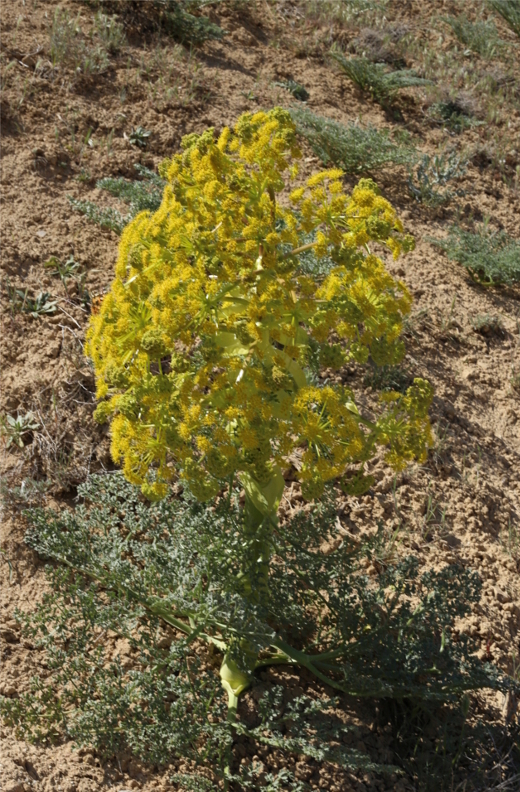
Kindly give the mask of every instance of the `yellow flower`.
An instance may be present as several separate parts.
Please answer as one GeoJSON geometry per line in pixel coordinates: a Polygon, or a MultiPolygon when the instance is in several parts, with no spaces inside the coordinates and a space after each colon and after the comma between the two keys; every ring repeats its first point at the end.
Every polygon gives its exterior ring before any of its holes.
{"type": "Polygon", "coordinates": [[[299,203],[302,199],[305,192],[305,188],[303,186],[292,191],[290,195],[290,200],[294,203],[299,203]]]}
{"type": "Polygon", "coordinates": [[[342,475],[348,464],[367,460],[377,445],[387,445],[388,457],[397,468],[413,458],[424,459],[431,436],[426,412],[432,396],[428,385],[418,381],[406,394],[380,402],[381,414],[362,428],[350,392],[338,387],[315,388],[308,385],[306,368],[312,358],[339,369],[347,359],[395,361],[404,351],[399,335],[412,301],[408,290],[385,270],[383,262],[367,249],[372,241],[385,244],[395,257],[414,247],[393,209],[370,179],[362,179],[350,197],[343,192],[340,169],[322,170],[289,194],[291,205],[280,195],[297,172],[295,160],[301,157],[293,124],[287,111],[279,109],[240,116],[233,131],[225,127],[217,140],[212,129],[184,137],[181,152],[160,165],[160,174],[169,181],[157,212],[142,212],[123,230],[112,288],[89,324],[86,349],[94,365],[98,398],[105,399],[96,409],[96,421],[111,419],[111,453],[131,482],[140,485],[148,498],[163,497],[172,478],[182,477],[200,500],[210,498],[219,490],[219,478],[246,471],[262,482],[297,449],[304,449],[304,460],[300,475],[307,497],[319,496],[327,480],[342,475]],[[319,281],[300,267],[311,246],[315,255],[332,261],[330,273],[319,281]],[[342,340],[332,344],[332,331],[342,340]]]}

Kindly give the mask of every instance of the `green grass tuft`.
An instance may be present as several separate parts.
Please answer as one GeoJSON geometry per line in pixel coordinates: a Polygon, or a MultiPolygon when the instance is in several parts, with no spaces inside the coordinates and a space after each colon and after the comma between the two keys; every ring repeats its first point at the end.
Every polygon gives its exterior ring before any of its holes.
{"type": "Polygon", "coordinates": [[[62,63],[71,68],[76,72],[87,77],[106,71],[110,62],[107,53],[108,43],[106,37],[100,36],[100,43],[89,43],[82,33],[79,23],[79,16],[75,18],[71,17],[66,9],[58,7],[55,11],[51,27],[49,47],[52,66],[62,63]]]}
{"type": "Polygon", "coordinates": [[[484,58],[491,58],[497,56],[503,48],[505,43],[498,36],[495,24],[491,21],[488,22],[480,20],[474,23],[467,19],[466,15],[460,15],[456,17],[450,15],[442,18],[448,24],[459,41],[470,50],[478,54],[484,58]]]}
{"type": "Polygon", "coordinates": [[[488,0],[490,7],[500,15],[515,34],[520,37],[520,2],[517,0],[488,0]]]}

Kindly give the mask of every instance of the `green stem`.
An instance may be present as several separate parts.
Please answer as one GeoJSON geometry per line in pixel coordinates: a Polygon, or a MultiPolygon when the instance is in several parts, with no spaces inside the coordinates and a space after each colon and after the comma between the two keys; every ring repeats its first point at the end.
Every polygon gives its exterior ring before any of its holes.
{"type": "Polygon", "coordinates": [[[358,696],[373,696],[373,691],[365,693],[358,691],[352,690],[321,672],[316,666],[308,655],[300,651],[295,649],[285,642],[280,638],[278,638],[273,642],[273,646],[283,652],[295,662],[305,667],[319,679],[326,684],[336,689],[349,695],[358,696]]]}
{"type": "MultiPolygon", "coordinates": [[[[252,479],[248,479],[246,490],[246,499],[244,509],[244,532],[247,550],[244,560],[244,565],[238,577],[243,596],[252,604],[256,605],[267,602],[269,595],[269,565],[274,527],[276,526],[276,512],[279,501],[275,498],[270,506],[267,498],[271,497],[268,484],[264,489],[252,479]]],[[[229,696],[239,697],[241,693],[249,687],[258,662],[259,652],[248,640],[244,639],[237,643],[232,643],[225,652],[220,672],[223,687],[229,696]]]]}
{"type": "Polygon", "coordinates": [[[281,257],[281,260],[285,260],[293,256],[317,246],[318,242],[312,242],[299,247],[292,250],[287,253],[281,257]]]}
{"type": "Polygon", "coordinates": [[[347,647],[343,647],[328,652],[322,653],[315,655],[309,655],[309,659],[315,663],[337,658],[343,656],[347,651],[347,647]]]}
{"type": "Polygon", "coordinates": [[[287,656],[280,653],[272,656],[258,659],[255,665],[255,671],[260,668],[272,666],[277,665],[294,665],[294,661],[287,656]]]}
{"type": "MultiPolygon", "coordinates": [[[[238,698],[230,689],[228,692],[228,701],[227,722],[229,725],[231,732],[236,721],[238,698]]],[[[229,791],[229,777],[231,773],[232,751],[232,743],[231,740],[226,752],[226,758],[224,768],[224,792],[229,791]]]]}

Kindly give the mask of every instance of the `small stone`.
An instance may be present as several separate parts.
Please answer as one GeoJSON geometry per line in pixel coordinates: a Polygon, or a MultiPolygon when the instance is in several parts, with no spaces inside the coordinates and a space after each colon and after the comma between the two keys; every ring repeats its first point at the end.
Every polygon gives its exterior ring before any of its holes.
{"type": "Polygon", "coordinates": [[[511,597],[508,593],[503,591],[499,587],[495,586],[493,589],[495,596],[495,597],[499,602],[504,603],[509,602],[511,601],[511,597]]]}

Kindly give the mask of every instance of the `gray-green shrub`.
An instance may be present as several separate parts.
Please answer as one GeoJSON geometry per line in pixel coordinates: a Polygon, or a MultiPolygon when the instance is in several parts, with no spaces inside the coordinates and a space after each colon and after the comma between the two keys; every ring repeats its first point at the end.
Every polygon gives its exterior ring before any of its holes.
{"type": "Polygon", "coordinates": [[[336,49],[330,51],[331,57],[336,61],[341,71],[363,92],[370,95],[373,99],[384,107],[390,106],[395,100],[400,90],[409,87],[432,85],[431,81],[417,75],[415,71],[409,69],[403,70],[389,71],[385,65],[373,62],[365,57],[354,57],[346,58],[344,54],[336,49]]]}
{"type": "MultiPolygon", "coordinates": [[[[34,740],[60,740],[64,734],[79,744],[92,746],[105,757],[127,750],[153,764],[168,763],[177,755],[213,771],[215,781],[237,779],[232,754],[233,741],[240,735],[288,755],[296,754],[348,768],[387,772],[393,768],[378,765],[363,751],[350,747],[349,728],[330,711],[340,705],[339,698],[312,698],[304,692],[283,707],[283,668],[302,668],[334,690],[334,696],[349,695],[451,704],[456,712],[463,691],[484,688],[515,691],[514,681],[476,656],[477,641],[453,628],[479,599],[481,584],[477,573],[455,566],[420,574],[418,560],[406,557],[391,567],[385,561],[374,578],[364,573],[366,558],[377,559],[383,540],[382,534],[365,544],[352,542],[338,531],[337,512],[332,494],[310,512],[300,510],[275,531],[273,539],[277,562],[270,567],[268,599],[255,601],[245,595],[240,576],[245,558],[253,581],[258,560],[257,537],[247,532],[237,490],[210,506],[197,503],[188,492],[147,505],[136,488],[117,475],[92,476],[79,490],[79,505],[59,513],[41,509],[27,511],[30,528],[25,541],[50,564],[45,568],[50,590],[33,613],[18,613],[25,635],[44,653],[46,674],[32,680],[30,692],[1,700],[1,713],[18,735],[34,740]],[[257,671],[274,663],[282,678],[269,692],[258,688],[255,723],[243,719],[226,723],[226,708],[214,657],[230,641],[238,654],[243,644],[270,648],[257,662],[257,671]],[[124,659],[106,640],[107,634],[127,640],[133,652],[124,659]]],[[[256,789],[267,788],[258,778],[256,789]]]]}
{"type": "Polygon", "coordinates": [[[413,148],[397,143],[392,140],[389,132],[372,126],[362,126],[355,123],[344,125],[336,121],[317,115],[307,108],[299,107],[289,110],[299,134],[306,139],[314,152],[326,166],[330,163],[342,168],[345,172],[353,174],[365,173],[386,164],[407,165],[415,161],[416,155],[413,148]]]}
{"type": "Polygon", "coordinates": [[[504,231],[492,232],[486,224],[474,231],[469,231],[457,225],[451,226],[447,239],[431,239],[433,243],[442,249],[450,260],[456,261],[464,266],[474,280],[484,285],[512,284],[520,281],[520,241],[511,237],[504,231]]]}

